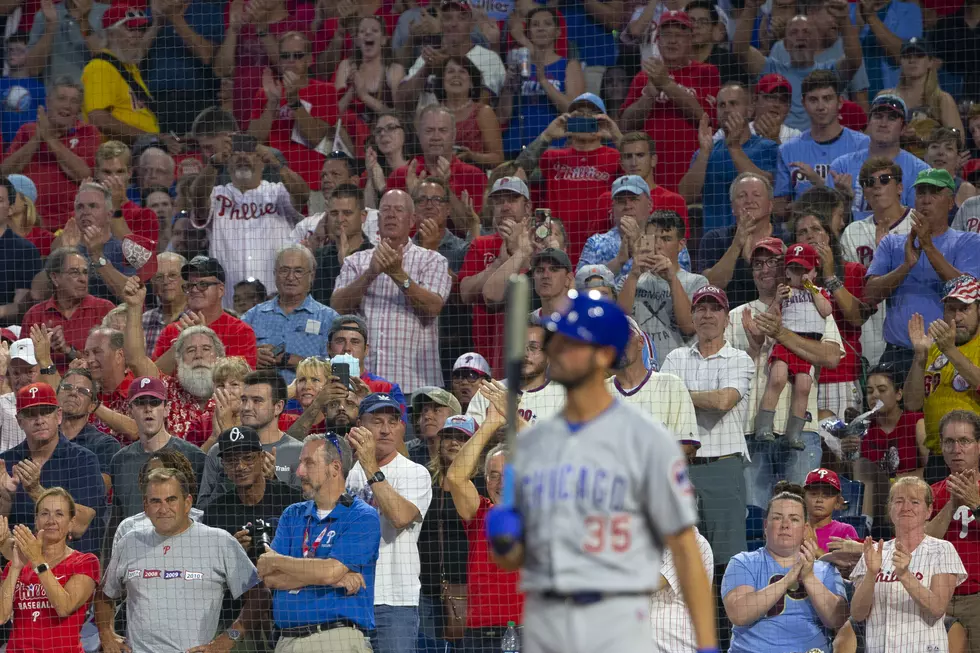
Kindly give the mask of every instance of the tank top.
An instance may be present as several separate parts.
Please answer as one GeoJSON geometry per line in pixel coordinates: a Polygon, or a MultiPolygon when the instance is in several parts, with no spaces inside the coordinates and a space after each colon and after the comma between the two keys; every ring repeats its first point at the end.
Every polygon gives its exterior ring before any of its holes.
{"type": "MultiPolygon", "coordinates": [[[[532,64],[530,78],[522,80],[520,93],[515,96],[512,117],[503,136],[504,149],[507,156],[519,154],[522,147],[529,145],[534,139],[538,137],[559,114],[558,108],[552,103],[545,90],[538,81],[536,67],[532,64]]],[[[568,59],[562,58],[545,67],[545,77],[559,92],[566,93],[566,74],[568,59]]]]}

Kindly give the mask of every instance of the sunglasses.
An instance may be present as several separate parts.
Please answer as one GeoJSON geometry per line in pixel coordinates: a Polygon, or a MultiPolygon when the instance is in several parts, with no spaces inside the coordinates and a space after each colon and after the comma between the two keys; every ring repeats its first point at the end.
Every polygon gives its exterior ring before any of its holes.
{"type": "Polygon", "coordinates": [[[452,378],[473,382],[486,378],[486,376],[474,370],[459,370],[452,373],[452,378]]]}
{"type": "Polygon", "coordinates": [[[153,397],[139,397],[132,401],[131,405],[143,407],[146,406],[155,408],[160,406],[164,403],[161,399],[153,397]]]}
{"type": "Polygon", "coordinates": [[[882,175],[868,177],[860,180],[860,185],[864,188],[872,188],[877,185],[886,186],[893,180],[900,183],[901,179],[900,176],[891,174],[880,174],[882,175]]]}

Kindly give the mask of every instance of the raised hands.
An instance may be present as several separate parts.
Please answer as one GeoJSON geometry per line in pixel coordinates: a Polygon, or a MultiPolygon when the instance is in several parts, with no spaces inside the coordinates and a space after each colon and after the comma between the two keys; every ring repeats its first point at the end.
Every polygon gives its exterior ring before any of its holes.
{"type": "Polygon", "coordinates": [[[876,544],[872,538],[868,537],[864,541],[864,558],[867,569],[868,576],[876,576],[881,569],[882,562],[883,540],[878,540],[876,544]]]}
{"type": "Polygon", "coordinates": [[[911,344],[915,354],[923,357],[927,356],[930,349],[934,342],[933,338],[929,335],[927,335],[924,326],[924,320],[921,314],[915,312],[910,319],[908,325],[908,333],[911,344]]]}

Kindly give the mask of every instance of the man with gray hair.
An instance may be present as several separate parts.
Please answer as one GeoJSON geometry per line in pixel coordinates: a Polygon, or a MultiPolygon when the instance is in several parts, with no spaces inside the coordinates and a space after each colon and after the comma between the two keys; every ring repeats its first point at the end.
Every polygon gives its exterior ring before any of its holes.
{"type": "Polygon", "coordinates": [[[147,355],[151,354],[162,331],[166,326],[178,320],[187,305],[187,298],[182,287],[181,269],[186,263],[186,258],[174,252],[163,252],[157,256],[157,271],[150,281],[152,291],[158,302],[157,306],[144,312],[142,319],[147,355]]]}
{"type": "Polygon", "coordinates": [[[774,228],[771,220],[773,197],[773,189],[769,180],[760,174],[752,172],[743,172],[737,176],[730,188],[729,193],[735,224],[710,231],[702,237],[698,259],[701,271],[711,284],[725,291],[731,307],[735,308],[756,298],[757,294],[752,273],[751,255],[759,241],[774,235],[774,228]]]}
{"type": "Polygon", "coordinates": [[[83,93],[80,85],[69,77],[59,77],[47,92],[46,107],[38,107],[36,121],[22,125],[15,136],[0,167],[0,176],[22,174],[30,178],[44,190],[38,194],[35,206],[39,215],[44,216],[45,227],[54,230],[60,229],[71,216],[78,183],[92,175],[91,165],[101,140],[98,130],[93,126],[80,120],[83,93]]]}
{"type": "Polygon", "coordinates": [[[121,442],[129,443],[136,438],[136,426],[128,416],[127,397],[133,376],[127,368],[124,350],[124,334],[120,331],[108,327],[101,326],[91,329],[80,357],[70,364],[71,369],[78,368],[88,370],[94,381],[99,384],[101,391],[98,397],[99,406],[109,409],[94,412],[91,421],[98,430],[114,437],[121,442]]]}
{"type": "Polygon", "coordinates": [[[175,182],[176,170],[175,160],[166,151],[155,146],[148,147],[140,154],[137,169],[137,185],[128,190],[138,198],[152,188],[163,188],[173,191],[175,182]]]}
{"type": "Polygon", "coordinates": [[[277,295],[272,299],[254,306],[242,316],[242,320],[253,328],[256,335],[258,368],[278,369],[288,384],[294,380],[296,365],[309,356],[329,357],[327,333],[338,316],[336,311],[312,298],[310,293],[316,268],[316,261],[311,251],[303,245],[287,245],[278,251],[275,261],[275,276],[277,295]]]}

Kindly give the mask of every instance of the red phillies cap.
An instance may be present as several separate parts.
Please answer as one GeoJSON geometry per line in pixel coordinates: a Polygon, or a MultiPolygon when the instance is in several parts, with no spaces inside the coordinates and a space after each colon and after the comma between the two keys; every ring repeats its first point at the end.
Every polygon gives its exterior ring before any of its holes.
{"type": "Polygon", "coordinates": [[[819,259],[817,252],[812,246],[804,243],[798,243],[790,247],[787,252],[785,262],[787,266],[794,263],[801,265],[808,271],[812,270],[817,266],[819,259]]]}
{"type": "Polygon", "coordinates": [[[103,13],[102,20],[103,29],[109,29],[124,26],[128,29],[146,27],[150,22],[143,11],[136,7],[124,3],[120,4],[114,4],[103,13]]]}
{"type": "Polygon", "coordinates": [[[127,403],[130,404],[136,399],[144,396],[148,396],[156,398],[166,402],[167,396],[167,392],[166,387],[160,378],[146,377],[141,377],[133,380],[130,385],[127,399],[127,403]]]}
{"type": "Polygon", "coordinates": [[[778,256],[781,256],[785,254],[785,245],[781,239],[774,237],[767,237],[759,241],[753,250],[753,255],[760,249],[767,251],[778,256]]]}
{"type": "Polygon", "coordinates": [[[678,24],[693,30],[693,24],[686,12],[677,10],[670,10],[663,13],[659,22],[659,27],[662,28],[669,24],[678,24]]]}
{"type": "Polygon", "coordinates": [[[821,484],[828,484],[840,492],[841,488],[839,477],[835,472],[824,468],[817,468],[808,473],[805,480],[804,487],[808,487],[812,485],[821,484]]]}
{"type": "Polygon", "coordinates": [[[40,382],[30,384],[22,388],[16,393],[16,409],[17,413],[36,406],[58,406],[57,396],[54,389],[47,383],[40,382]]]}
{"type": "Polygon", "coordinates": [[[760,78],[755,87],[755,94],[771,94],[780,91],[792,94],[792,86],[787,78],[779,74],[773,73],[769,73],[760,78]]]}
{"type": "Polygon", "coordinates": [[[729,303],[726,292],[718,287],[711,285],[706,285],[697,290],[692,297],[691,301],[692,307],[705,299],[710,298],[718,302],[726,311],[729,310],[729,303]]]}
{"type": "Polygon", "coordinates": [[[157,272],[158,266],[156,251],[156,242],[152,240],[136,234],[127,234],[122,241],[122,252],[126,263],[137,271],[137,276],[143,283],[147,283],[157,272]]]}
{"type": "Polygon", "coordinates": [[[838,118],[841,125],[850,129],[863,132],[868,127],[868,116],[862,107],[853,101],[847,100],[843,100],[841,108],[838,118]]]}

